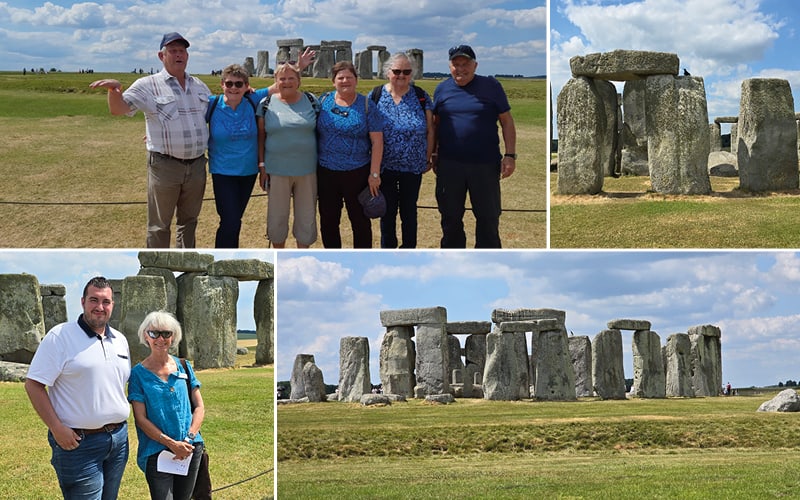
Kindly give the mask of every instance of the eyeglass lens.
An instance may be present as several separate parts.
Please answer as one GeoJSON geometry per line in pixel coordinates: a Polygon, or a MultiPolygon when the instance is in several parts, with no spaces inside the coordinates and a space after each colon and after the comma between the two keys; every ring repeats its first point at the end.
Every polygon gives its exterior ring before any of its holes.
{"type": "Polygon", "coordinates": [[[150,330],[146,332],[151,339],[156,339],[160,336],[165,339],[169,339],[172,336],[173,332],[171,331],[150,330]]]}
{"type": "Polygon", "coordinates": [[[401,74],[406,75],[406,76],[411,75],[412,71],[411,69],[391,69],[392,73],[397,76],[401,74]]]}
{"type": "Polygon", "coordinates": [[[231,88],[234,86],[237,88],[242,88],[245,82],[241,81],[225,81],[224,83],[227,88],[231,88]]]}

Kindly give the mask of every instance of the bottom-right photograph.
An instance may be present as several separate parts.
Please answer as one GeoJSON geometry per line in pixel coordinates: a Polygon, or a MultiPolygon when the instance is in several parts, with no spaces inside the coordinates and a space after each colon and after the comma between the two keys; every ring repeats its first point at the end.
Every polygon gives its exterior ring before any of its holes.
{"type": "Polygon", "coordinates": [[[277,494],[279,498],[750,498],[795,494],[800,444],[794,412],[800,411],[798,353],[800,340],[800,253],[787,251],[549,251],[318,251],[278,253],[275,266],[276,312],[276,418],[277,494]]]}

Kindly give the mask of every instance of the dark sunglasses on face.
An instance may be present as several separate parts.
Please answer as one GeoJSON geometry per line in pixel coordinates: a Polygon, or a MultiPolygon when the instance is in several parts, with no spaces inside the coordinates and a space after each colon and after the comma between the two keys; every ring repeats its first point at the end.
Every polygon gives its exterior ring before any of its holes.
{"type": "Polygon", "coordinates": [[[145,333],[152,339],[157,339],[159,336],[165,339],[168,339],[172,337],[173,333],[172,331],[149,330],[145,333]]]}
{"type": "Polygon", "coordinates": [[[234,86],[237,88],[241,88],[245,85],[243,81],[225,81],[224,84],[227,88],[231,88],[234,86]]]}
{"type": "Polygon", "coordinates": [[[287,64],[292,65],[296,65],[297,63],[297,61],[291,60],[287,61],[282,61],[277,64],[280,65],[287,64]]]}
{"type": "Polygon", "coordinates": [[[401,73],[406,76],[411,75],[412,71],[411,69],[391,69],[392,73],[396,76],[399,76],[401,73]]]}

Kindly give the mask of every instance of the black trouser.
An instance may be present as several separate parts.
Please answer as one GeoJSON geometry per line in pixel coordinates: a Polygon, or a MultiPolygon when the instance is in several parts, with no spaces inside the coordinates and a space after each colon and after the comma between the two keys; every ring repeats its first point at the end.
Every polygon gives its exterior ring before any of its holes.
{"type": "Polygon", "coordinates": [[[436,196],[441,219],[442,233],[441,248],[466,248],[466,240],[463,221],[467,193],[469,193],[473,213],[476,219],[475,248],[502,248],[499,233],[499,219],[501,212],[500,177],[500,162],[476,164],[440,159],[437,169],[436,196]]]}
{"type": "Polygon", "coordinates": [[[318,201],[320,221],[320,231],[324,248],[342,248],[340,228],[341,213],[343,201],[346,208],[353,232],[353,248],[372,248],[372,236],[371,221],[363,212],[363,208],[358,200],[358,195],[368,184],[370,165],[366,165],[350,171],[335,171],[320,166],[317,171],[318,193],[318,201]]]}
{"type": "Polygon", "coordinates": [[[417,204],[422,178],[422,174],[389,170],[384,170],[381,175],[381,184],[380,188],[386,200],[387,207],[385,216],[381,217],[380,223],[381,233],[381,248],[398,248],[398,241],[396,231],[396,224],[398,208],[400,213],[402,241],[400,248],[416,248],[417,242],[417,204]]]}

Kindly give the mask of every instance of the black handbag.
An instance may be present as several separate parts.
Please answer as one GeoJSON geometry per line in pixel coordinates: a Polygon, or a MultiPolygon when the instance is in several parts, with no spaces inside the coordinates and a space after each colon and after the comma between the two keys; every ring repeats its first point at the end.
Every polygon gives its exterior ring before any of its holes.
{"type": "MultiPolygon", "coordinates": [[[[193,492],[192,498],[198,500],[210,500],[212,497],[212,488],[209,470],[209,457],[207,450],[204,444],[203,451],[193,492]]],[[[195,406],[191,396],[191,388],[188,376],[188,368],[185,359],[181,358],[181,363],[187,375],[186,384],[192,413],[194,412],[195,406]]]]}

